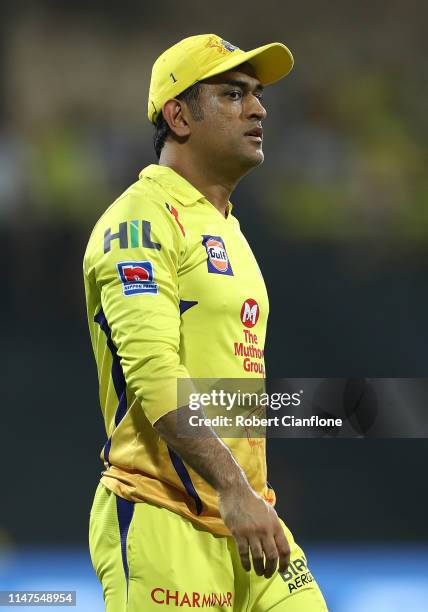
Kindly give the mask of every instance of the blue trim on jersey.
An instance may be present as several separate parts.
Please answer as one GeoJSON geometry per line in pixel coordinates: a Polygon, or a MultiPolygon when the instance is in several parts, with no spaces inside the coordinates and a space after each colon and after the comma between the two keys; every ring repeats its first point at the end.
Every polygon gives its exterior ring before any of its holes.
{"type": "Polygon", "coordinates": [[[179,307],[180,311],[180,315],[181,315],[189,309],[195,305],[198,304],[198,301],[193,301],[181,300],[180,298],[179,307]]]}
{"type": "MultiPolygon", "coordinates": [[[[112,340],[111,335],[111,331],[102,308],[94,318],[94,321],[100,325],[101,330],[105,333],[107,341],[107,345],[110,350],[113,359],[112,361],[111,374],[114,386],[118,399],[118,404],[115,415],[115,426],[117,427],[125,415],[127,410],[126,382],[117,352],[117,349],[112,340]]],[[[109,457],[112,439],[110,435],[104,447],[104,460],[109,463],[109,457]]]]}
{"type": "Polygon", "coordinates": [[[203,509],[202,501],[199,496],[194,486],[190,476],[181,458],[168,446],[168,451],[173,465],[185,488],[188,494],[194,501],[196,506],[197,514],[200,515],[203,509]]]}
{"type": "Polygon", "coordinates": [[[121,548],[122,559],[128,590],[129,570],[127,555],[127,537],[134,510],[134,502],[122,498],[116,495],[116,503],[120,534],[121,548]]]}
{"type": "Polygon", "coordinates": [[[111,448],[112,439],[111,435],[106,442],[104,446],[104,450],[103,455],[104,453],[104,459],[109,465],[110,467],[109,456],[111,448]]]}
{"type": "MultiPolygon", "coordinates": [[[[111,373],[114,385],[119,401],[115,416],[115,423],[116,428],[126,413],[127,408],[126,383],[116,348],[111,337],[111,331],[102,308],[94,318],[94,321],[99,324],[107,339],[107,344],[112,354],[113,359],[111,373]]],[[[201,514],[203,507],[202,501],[197,493],[190,476],[182,460],[173,450],[168,447],[168,451],[173,465],[185,488],[188,494],[194,501],[196,506],[197,514],[201,514]]],[[[111,435],[104,446],[104,458],[108,463],[112,440],[111,435]]],[[[186,309],[196,304],[198,302],[185,302],[189,304],[186,309]]]]}

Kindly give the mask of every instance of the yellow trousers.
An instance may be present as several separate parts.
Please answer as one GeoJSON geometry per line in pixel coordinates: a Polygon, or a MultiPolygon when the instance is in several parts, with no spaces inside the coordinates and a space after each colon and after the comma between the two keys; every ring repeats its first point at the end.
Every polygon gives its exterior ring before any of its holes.
{"type": "Polygon", "coordinates": [[[89,541],[92,563],[103,588],[106,612],[160,612],[165,608],[209,608],[214,611],[253,612],[327,612],[327,607],[317,584],[308,568],[305,555],[283,523],[284,530],[291,547],[291,561],[287,572],[282,575],[277,572],[269,579],[257,576],[253,570],[246,572],[242,567],[236,545],[232,537],[217,536],[196,526],[190,521],[169,510],[147,503],[133,503],[118,497],[99,483],[90,514],[89,541]]]}

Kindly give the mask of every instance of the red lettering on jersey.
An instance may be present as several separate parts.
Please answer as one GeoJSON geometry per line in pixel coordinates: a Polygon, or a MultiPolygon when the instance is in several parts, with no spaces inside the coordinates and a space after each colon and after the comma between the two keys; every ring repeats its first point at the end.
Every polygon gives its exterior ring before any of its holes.
{"type": "Polygon", "coordinates": [[[190,607],[192,607],[192,605],[189,599],[187,592],[185,592],[180,604],[180,607],[183,607],[184,605],[185,604],[190,607]]]}
{"type": "Polygon", "coordinates": [[[163,588],[157,587],[151,591],[151,597],[154,602],[158,604],[164,604],[166,600],[162,599],[157,599],[155,596],[158,592],[164,594],[165,592],[163,588]]]}
{"type": "Polygon", "coordinates": [[[213,605],[212,601],[213,602],[212,596],[210,593],[209,595],[203,594],[202,605],[203,608],[204,606],[209,607],[213,605]]]}
{"type": "Polygon", "coordinates": [[[175,601],[175,605],[178,606],[178,599],[179,595],[178,591],[171,592],[169,589],[167,589],[166,594],[166,599],[165,603],[168,604],[169,604],[170,600],[174,600],[175,601]]]}

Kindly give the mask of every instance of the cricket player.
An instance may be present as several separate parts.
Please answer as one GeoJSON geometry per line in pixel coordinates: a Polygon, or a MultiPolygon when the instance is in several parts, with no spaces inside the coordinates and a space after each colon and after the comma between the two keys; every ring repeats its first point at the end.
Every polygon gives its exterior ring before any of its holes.
{"type": "Polygon", "coordinates": [[[293,66],[292,54],[283,44],[273,43],[245,52],[214,34],[188,37],[165,51],[153,65],[148,104],[148,117],[155,127],[154,145],[160,163],[144,168],[137,179],[104,213],[93,230],[84,258],[84,275],[90,333],[99,375],[100,400],[108,438],[100,454],[105,466],[91,509],[89,534],[91,558],[102,587],[107,612],[146,612],[180,608],[210,608],[217,611],[250,612],[320,612],[328,609],[308,566],[306,557],[274,509],[275,493],[267,483],[265,441],[241,437],[222,441],[208,425],[202,424],[202,436],[179,436],[176,419],[191,410],[177,399],[177,381],[204,378],[264,378],[263,352],[269,304],[265,284],[253,254],[232,211],[230,196],[240,179],[263,162],[263,124],[266,114],[262,98],[263,87],[285,77],[293,66]]]}

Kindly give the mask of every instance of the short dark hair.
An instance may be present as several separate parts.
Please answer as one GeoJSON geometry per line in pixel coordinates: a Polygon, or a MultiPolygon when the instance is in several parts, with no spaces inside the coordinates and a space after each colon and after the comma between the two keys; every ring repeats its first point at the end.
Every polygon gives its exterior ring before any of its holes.
{"type": "MultiPolygon", "coordinates": [[[[188,105],[195,120],[199,120],[203,119],[203,112],[200,104],[199,97],[202,83],[198,82],[185,90],[177,96],[177,99],[184,101],[188,105]]],[[[153,143],[158,160],[159,158],[163,147],[168,136],[172,135],[172,132],[161,111],[156,122],[153,138],[153,143]]]]}

